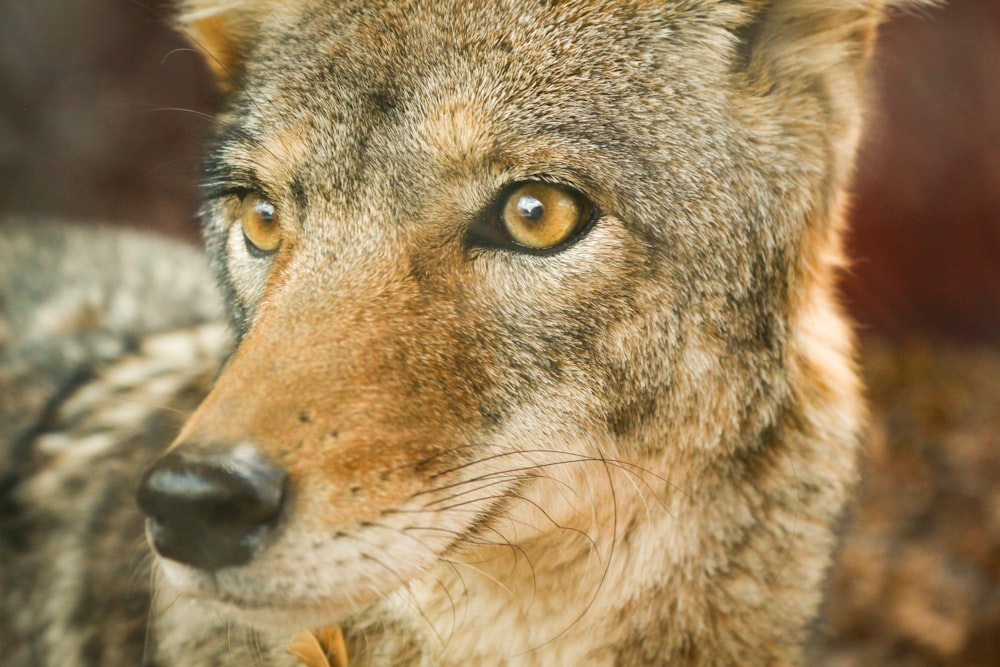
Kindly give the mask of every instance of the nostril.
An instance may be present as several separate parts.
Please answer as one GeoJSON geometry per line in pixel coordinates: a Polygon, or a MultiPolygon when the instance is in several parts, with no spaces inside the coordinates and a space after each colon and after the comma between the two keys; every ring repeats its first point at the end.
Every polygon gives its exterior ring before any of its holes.
{"type": "Polygon", "coordinates": [[[163,457],[147,471],[140,483],[137,495],[138,506],[146,516],[150,538],[161,556],[207,570],[244,564],[250,560],[265,537],[277,524],[284,502],[286,476],[284,470],[268,462],[251,447],[241,446],[229,451],[211,450],[184,451],[177,449],[163,457]]]}

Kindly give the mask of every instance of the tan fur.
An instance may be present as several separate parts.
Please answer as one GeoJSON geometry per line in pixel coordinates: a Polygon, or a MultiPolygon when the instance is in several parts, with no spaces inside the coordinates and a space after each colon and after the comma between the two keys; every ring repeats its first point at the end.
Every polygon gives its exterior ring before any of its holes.
{"type": "MultiPolygon", "coordinates": [[[[789,665],[799,663],[835,541],[834,528],[855,478],[855,452],[864,414],[852,362],[852,342],[833,293],[845,196],[861,124],[865,63],[884,4],[873,0],[785,0],[543,3],[190,1],[182,3],[181,22],[205,51],[230,96],[222,123],[240,130],[221,138],[211,157],[210,181],[232,179],[267,195],[279,210],[284,242],[272,260],[248,257],[226,192],[206,202],[206,232],[242,335],[238,350],[173,447],[250,444],[287,472],[295,495],[279,534],[246,565],[208,573],[163,560],[164,587],[260,628],[273,656],[301,630],[343,624],[352,665],[789,665]],[[506,184],[538,177],[567,183],[589,195],[602,215],[588,234],[564,251],[544,256],[467,246],[464,232],[506,184]]],[[[168,606],[160,619],[164,654],[185,665],[181,639],[204,617],[168,606]]]]}

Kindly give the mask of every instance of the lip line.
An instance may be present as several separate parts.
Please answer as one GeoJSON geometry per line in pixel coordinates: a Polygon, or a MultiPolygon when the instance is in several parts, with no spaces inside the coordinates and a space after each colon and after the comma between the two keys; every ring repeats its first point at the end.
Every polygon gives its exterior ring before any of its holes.
{"type": "Polygon", "coordinates": [[[274,613],[321,614],[337,608],[336,604],[324,599],[301,599],[290,601],[270,596],[257,599],[250,599],[230,590],[219,580],[218,573],[193,572],[182,572],[189,567],[170,561],[171,565],[182,569],[181,580],[175,579],[165,572],[160,571],[165,575],[165,584],[182,597],[211,605],[217,605],[236,613],[274,613]]]}
{"type": "Polygon", "coordinates": [[[200,573],[196,579],[187,578],[184,582],[173,581],[167,576],[168,585],[172,586],[179,594],[186,598],[203,602],[227,606],[236,610],[255,611],[267,610],[284,611],[292,611],[299,607],[267,605],[250,601],[228,592],[224,591],[215,573],[200,573]]]}
{"type": "Polygon", "coordinates": [[[302,613],[317,612],[324,609],[323,605],[301,604],[277,604],[270,597],[264,601],[251,601],[226,593],[217,590],[215,594],[204,596],[200,599],[230,607],[236,610],[244,612],[289,612],[302,613]]]}

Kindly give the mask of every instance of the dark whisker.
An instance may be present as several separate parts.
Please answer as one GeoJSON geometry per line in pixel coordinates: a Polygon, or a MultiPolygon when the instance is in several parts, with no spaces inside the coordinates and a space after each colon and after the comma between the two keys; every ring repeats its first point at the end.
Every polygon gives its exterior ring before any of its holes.
{"type": "Polygon", "coordinates": [[[612,539],[609,553],[600,578],[592,596],[585,607],[576,618],[559,633],[525,653],[526,654],[539,649],[554,641],[565,634],[584,617],[593,606],[606,581],[617,543],[618,531],[618,512],[617,497],[612,476],[607,460],[602,457],[600,460],[604,461],[613,506],[612,517],[612,539]]]}
{"type": "MultiPolygon", "coordinates": [[[[397,581],[401,589],[409,591],[408,587],[410,582],[406,580],[393,568],[388,565],[380,559],[366,551],[362,550],[360,554],[361,559],[375,563],[393,576],[397,581]]],[[[448,645],[440,634],[437,628],[430,620],[422,608],[413,599],[411,594],[410,598],[414,608],[425,622],[443,647],[448,645]]],[[[350,536],[357,541],[364,541],[358,534],[350,536]]],[[[367,546],[372,546],[369,542],[367,546]]]]}

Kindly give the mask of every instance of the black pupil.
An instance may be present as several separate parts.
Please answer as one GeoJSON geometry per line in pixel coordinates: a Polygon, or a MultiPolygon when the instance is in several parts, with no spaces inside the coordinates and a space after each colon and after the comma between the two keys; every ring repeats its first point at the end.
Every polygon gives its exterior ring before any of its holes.
{"type": "Polygon", "coordinates": [[[273,222],[274,214],[274,206],[269,201],[263,200],[258,200],[254,205],[255,212],[258,216],[260,220],[266,224],[270,224],[273,222]]]}
{"type": "Polygon", "coordinates": [[[524,220],[535,221],[540,219],[544,212],[544,206],[539,200],[529,195],[523,195],[518,199],[517,208],[518,213],[524,220]]]}

